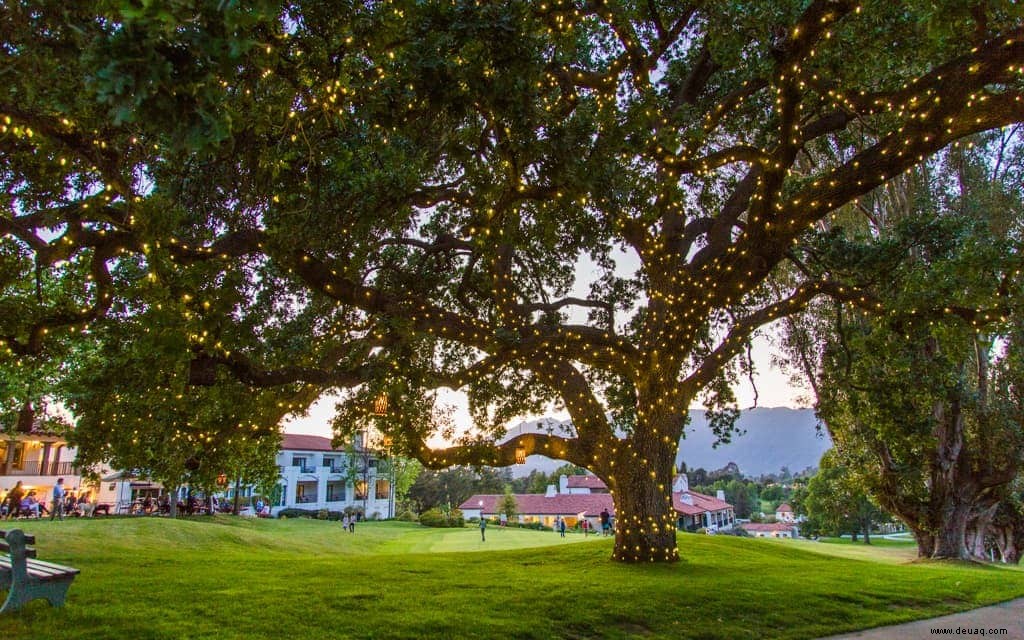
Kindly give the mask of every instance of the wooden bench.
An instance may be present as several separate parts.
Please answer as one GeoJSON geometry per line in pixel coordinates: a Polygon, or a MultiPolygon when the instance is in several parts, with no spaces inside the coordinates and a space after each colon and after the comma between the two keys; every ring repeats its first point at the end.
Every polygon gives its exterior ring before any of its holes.
{"type": "Polygon", "coordinates": [[[0,555],[0,590],[8,590],[6,601],[0,609],[0,614],[18,610],[34,599],[46,598],[54,608],[63,605],[67,591],[75,577],[80,571],[74,568],[42,561],[36,559],[36,550],[28,545],[35,545],[35,536],[26,535],[19,528],[8,531],[0,531],[0,551],[6,551],[9,555],[0,555]]]}

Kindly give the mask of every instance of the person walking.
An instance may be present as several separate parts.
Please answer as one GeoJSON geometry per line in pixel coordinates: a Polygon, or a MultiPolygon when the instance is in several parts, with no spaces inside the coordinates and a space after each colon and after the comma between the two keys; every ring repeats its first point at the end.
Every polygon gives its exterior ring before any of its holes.
{"type": "Polygon", "coordinates": [[[479,522],[479,526],[481,535],[481,541],[485,543],[485,534],[487,523],[486,518],[481,517],[479,522]]]}
{"type": "Polygon", "coordinates": [[[342,523],[343,531],[348,531],[350,522],[349,520],[349,516],[347,513],[343,515],[342,519],[342,523]]]}
{"type": "Polygon", "coordinates": [[[610,515],[607,509],[604,509],[600,514],[600,518],[602,529],[602,536],[607,536],[610,532],[610,515]]]}
{"type": "Polygon", "coordinates": [[[65,499],[64,478],[59,478],[54,486],[52,494],[52,507],[50,517],[51,521],[58,517],[62,521],[64,520],[65,504],[65,499]]]}
{"type": "Polygon", "coordinates": [[[559,523],[559,527],[560,537],[565,538],[566,528],[566,522],[565,518],[561,518],[559,523]]]}
{"type": "Polygon", "coordinates": [[[8,504],[7,519],[15,518],[21,516],[21,500],[23,499],[25,492],[22,486],[22,481],[18,481],[8,494],[6,499],[8,504]]]}

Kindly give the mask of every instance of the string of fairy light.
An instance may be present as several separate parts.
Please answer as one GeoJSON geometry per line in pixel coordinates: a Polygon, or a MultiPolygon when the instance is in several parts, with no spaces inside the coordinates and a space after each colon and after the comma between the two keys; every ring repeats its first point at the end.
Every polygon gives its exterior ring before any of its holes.
{"type": "MultiPolygon", "coordinates": [[[[620,513],[617,557],[624,560],[675,559],[676,550],[642,542],[663,540],[674,528],[670,491],[671,457],[689,401],[724,368],[759,326],[801,310],[813,297],[826,292],[875,315],[889,312],[866,292],[818,281],[796,285],[787,295],[738,317],[716,346],[690,371],[686,365],[702,347],[702,336],[715,309],[743,307],[804,232],[834,211],[965,135],[1024,119],[1022,96],[1012,90],[1024,77],[1024,39],[1019,30],[884,94],[842,87],[815,65],[848,17],[863,12],[856,1],[812,3],[786,34],[786,48],[771,77],[742,79],[713,103],[690,105],[698,112],[680,123],[664,109],[654,70],[686,47],[680,42],[693,14],[680,15],[676,23],[656,25],[628,17],[608,3],[545,2],[521,16],[523,30],[535,30],[553,42],[573,42],[581,29],[606,44],[590,67],[551,63],[535,75],[530,98],[552,120],[570,118],[584,102],[597,110],[595,135],[610,134],[630,116],[642,122],[647,134],[640,151],[626,147],[611,150],[633,176],[665,175],[654,206],[661,221],[685,220],[691,213],[678,196],[685,180],[731,175],[745,167],[752,186],[729,219],[710,217],[723,228],[687,236],[685,247],[665,230],[686,224],[641,225],[613,195],[576,186],[547,184],[526,169],[545,159],[517,157],[502,144],[480,152],[481,164],[491,166],[498,188],[455,188],[437,199],[465,213],[466,224],[460,231],[490,280],[489,297],[476,314],[427,301],[421,293],[396,291],[352,279],[347,269],[324,254],[281,252],[259,232],[204,243],[172,237],[140,240],[133,213],[147,198],[122,182],[108,166],[113,142],[79,131],[72,117],[61,118],[43,131],[13,113],[1,115],[0,135],[49,149],[47,140],[65,147],[51,158],[62,171],[102,175],[104,189],[81,200],[76,215],[92,226],[44,244],[49,255],[68,259],[105,246],[111,260],[127,255],[142,255],[151,285],[160,286],[157,256],[169,256],[171,270],[219,261],[231,270],[243,256],[265,255],[287,269],[304,288],[372,316],[404,318],[413,334],[467,347],[493,365],[469,360],[461,370],[434,372],[454,388],[470,386],[511,366],[529,370],[561,396],[579,437],[573,440],[527,435],[500,445],[418,451],[433,466],[473,459],[499,464],[524,454],[547,453],[582,464],[604,476],[617,496],[654,487],[666,500],[657,514],[620,513]],[[528,311],[532,298],[510,263],[511,239],[524,232],[520,209],[528,203],[542,216],[573,209],[607,225],[637,251],[649,282],[647,315],[638,336],[628,339],[609,327],[541,323],[528,311]],[[866,119],[881,123],[876,141],[847,162],[798,183],[792,165],[803,146],[866,119]],[[587,369],[613,373],[636,386],[638,427],[630,439],[615,438],[587,369]],[[749,144],[730,132],[733,113],[768,108],[774,146],[749,144]],[[125,209],[125,221],[112,225],[97,213],[107,206],[125,209]],[[67,136],[77,136],[88,143],[67,147],[67,136]]],[[[375,94],[400,88],[405,121],[396,113],[387,127],[369,121],[370,143],[384,148],[402,139],[404,126],[422,116],[430,104],[413,79],[403,78],[402,50],[351,34],[342,39],[347,51],[359,58],[341,79],[324,70],[311,73],[280,115],[284,139],[318,157],[309,140],[343,131],[375,94]]],[[[250,84],[221,80],[223,91],[251,101],[263,91],[280,90],[281,60],[297,65],[307,59],[301,34],[285,34],[262,50],[258,78],[250,84]]],[[[168,302],[186,320],[192,344],[227,359],[235,347],[201,327],[213,304],[187,292],[168,302]]],[[[30,331],[79,330],[111,305],[109,274],[99,270],[95,304],[81,308],[79,318],[44,321],[30,331]]],[[[317,386],[296,378],[301,390],[275,408],[283,412],[304,409],[318,394],[317,386]]],[[[945,306],[940,312],[980,324],[1007,317],[999,310],[966,310],[945,306]]],[[[496,113],[486,116],[493,140],[531,133],[508,127],[496,113]]],[[[0,217],[0,231],[34,246],[39,229],[15,230],[0,217]]],[[[288,192],[266,193],[267,211],[292,207],[288,192]]],[[[196,442],[214,442],[217,433],[177,430],[174,435],[196,442]]],[[[352,337],[352,326],[341,319],[329,328],[341,342],[352,337]]],[[[20,344],[14,336],[0,338],[0,348],[11,358],[20,344]]],[[[450,63],[469,74],[475,61],[455,53],[450,63]]],[[[134,153],[159,153],[159,147],[131,138],[134,153]]],[[[151,417],[114,411],[110,423],[151,417]]],[[[389,25],[406,19],[401,7],[390,7],[389,25]]],[[[486,63],[477,71],[483,79],[494,79],[498,70],[486,63]]],[[[401,375],[403,361],[383,363],[391,375],[401,375]]],[[[258,431],[259,424],[233,421],[242,430],[258,431]]],[[[159,389],[170,401],[178,391],[170,385],[159,389]]]]}

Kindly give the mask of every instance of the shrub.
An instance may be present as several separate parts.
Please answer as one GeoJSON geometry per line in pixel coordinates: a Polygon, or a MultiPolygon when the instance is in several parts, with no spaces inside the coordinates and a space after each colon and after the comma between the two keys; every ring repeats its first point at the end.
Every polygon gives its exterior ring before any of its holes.
{"type": "Polygon", "coordinates": [[[281,510],[276,516],[281,519],[296,518],[309,518],[323,520],[336,521],[341,520],[343,513],[339,511],[330,511],[326,509],[315,510],[309,510],[293,508],[290,508],[281,510]]]}
{"type": "Polygon", "coordinates": [[[317,512],[308,510],[293,508],[288,508],[280,511],[277,515],[277,517],[282,519],[303,517],[306,518],[311,518],[315,517],[317,512]]]}
{"type": "Polygon", "coordinates": [[[455,509],[446,514],[439,509],[435,508],[427,511],[420,515],[419,520],[422,525],[431,527],[450,528],[460,528],[465,525],[461,510],[455,509]]]}
{"type": "Polygon", "coordinates": [[[415,522],[419,519],[413,511],[405,510],[397,514],[396,520],[400,521],[409,522],[415,522]]]}

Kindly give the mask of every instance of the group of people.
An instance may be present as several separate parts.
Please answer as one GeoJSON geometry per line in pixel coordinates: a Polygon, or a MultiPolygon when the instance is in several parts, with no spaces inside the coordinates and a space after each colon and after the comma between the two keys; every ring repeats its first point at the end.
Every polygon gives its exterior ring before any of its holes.
{"type": "MultiPolygon", "coordinates": [[[[611,516],[607,509],[600,512],[599,519],[601,526],[602,536],[607,536],[612,534],[611,516]]],[[[564,517],[558,516],[556,519],[554,530],[559,533],[561,537],[565,537],[567,523],[564,517]]],[[[592,529],[590,521],[586,518],[581,518],[577,525],[583,532],[586,537],[592,529]]]]}
{"type": "Polygon", "coordinates": [[[62,520],[66,514],[89,515],[91,504],[89,500],[89,492],[85,492],[78,496],[65,490],[63,478],[59,478],[53,488],[48,509],[44,501],[39,500],[37,493],[34,489],[26,490],[20,480],[0,501],[0,516],[9,520],[15,518],[39,518],[49,514],[51,520],[57,518],[62,520]]]}
{"type": "Polygon", "coordinates": [[[341,521],[343,529],[348,531],[353,534],[354,532],[355,525],[358,519],[357,514],[350,514],[345,513],[342,518],[341,521]]]}

